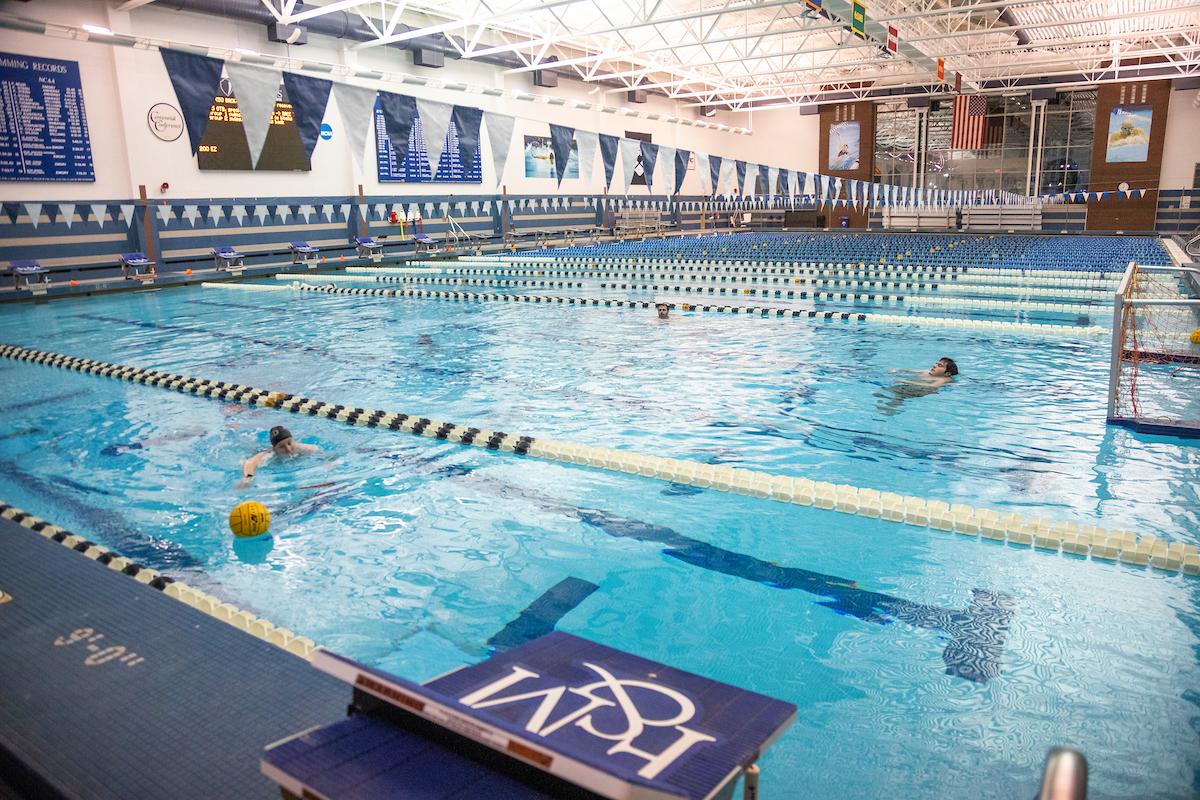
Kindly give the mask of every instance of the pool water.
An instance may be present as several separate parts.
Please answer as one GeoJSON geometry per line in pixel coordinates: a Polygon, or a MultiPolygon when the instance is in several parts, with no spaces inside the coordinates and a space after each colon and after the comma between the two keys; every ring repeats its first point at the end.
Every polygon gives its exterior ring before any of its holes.
{"type": "MultiPolygon", "coordinates": [[[[1048,747],[1070,744],[1088,755],[1093,797],[1191,797],[1200,792],[1200,581],[1185,576],[978,541],[882,521],[559,464],[233,404],[12,361],[0,361],[5,426],[0,434],[0,497],[353,657],[421,681],[514,642],[522,612],[556,585],[568,588],[557,628],[798,704],[798,721],[763,760],[765,797],[1013,797],[1033,794],[1048,747]],[[241,460],[267,446],[266,429],[280,423],[323,453],[262,468],[251,489],[237,489],[241,460]],[[241,499],[259,499],[272,510],[274,537],[265,542],[231,543],[224,516],[241,499]]],[[[0,308],[0,342],[249,385],[500,430],[760,470],[1200,542],[1200,447],[1104,426],[1108,342],[864,323],[679,314],[661,323],[648,311],[192,288],[0,308]],[[953,385],[922,396],[904,396],[891,369],[925,369],[943,354],[954,357],[963,373],[953,385]]]]}

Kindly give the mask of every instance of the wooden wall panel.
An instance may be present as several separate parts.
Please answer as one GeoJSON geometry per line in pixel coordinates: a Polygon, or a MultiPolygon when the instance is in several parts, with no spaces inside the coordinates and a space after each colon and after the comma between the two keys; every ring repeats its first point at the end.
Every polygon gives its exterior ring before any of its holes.
{"type": "MultiPolygon", "coordinates": [[[[820,112],[819,159],[819,172],[830,176],[868,181],[874,180],[875,105],[871,101],[822,106],[820,112]],[[855,120],[860,123],[860,149],[858,167],[851,170],[830,170],[829,165],[829,129],[835,123],[855,120]]],[[[822,209],[829,226],[836,227],[840,216],[848,216],[850,228],[867,228],[867,210],[857,211],[851,206],[842,208],[834,209],[827,207],[822,209]]],[[[843,185],[843,197],[847,195],[843,185]]]]}
{"type": "Polygon", "coordinates": [[[1111,198],[1105,201],[1091,201],[1088,205],[1087,228],[1091,230],[1152,230],[1154,226],[1170,92],[1170,80],[1100,85],[1098,91],[1089,190],[1115,192],[1123,181],[1131,187],[1150,189],[1143,198],[1111,198]],[[1150,107],[1153,111],[1147,160],[1142,162],[1110,163],[1106,161],[1110,112],[1116,106],[1150,107]]]}

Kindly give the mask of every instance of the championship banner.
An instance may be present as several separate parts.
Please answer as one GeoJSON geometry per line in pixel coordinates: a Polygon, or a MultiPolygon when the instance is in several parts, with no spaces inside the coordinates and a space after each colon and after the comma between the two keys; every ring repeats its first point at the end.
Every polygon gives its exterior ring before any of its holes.
{"type": "Polygon", "coordinates": [[[897,53],[898,49],[898,29],[888,24],[887,31],[887,42],[886,47],[889,52],[893,53],[897,53]]]}
{"type": "Polygon", "coordinates": [[[945,66],[943,58],[937,58],[937,79],[944,82],[945,78],[945,66]]]}
{"type": "Polygon", "coordinates": [[[866,18],[866,8],[864,0],[853,0],[852,5],[852,16],[851,29],[854,34],[860,38],[866,38],[865,26],[866,18]]]}

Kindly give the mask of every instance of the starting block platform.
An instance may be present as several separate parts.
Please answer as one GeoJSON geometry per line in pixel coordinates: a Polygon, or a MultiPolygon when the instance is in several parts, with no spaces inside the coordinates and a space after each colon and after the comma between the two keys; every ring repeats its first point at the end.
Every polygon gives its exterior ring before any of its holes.
{"type": "Polygon", "coordinates": [[[738,778],[795,719],[795,706],[561,632],[552,632],[531,642],[420,685],[320,649],[312,665],[354,687],[350,718],[293,736],[267,747],[262,762],[263,773],[279,783],[286,797],[451,799],[456,798],[607,798],[629,800],[702,800],[731,797],[738,778]]]}

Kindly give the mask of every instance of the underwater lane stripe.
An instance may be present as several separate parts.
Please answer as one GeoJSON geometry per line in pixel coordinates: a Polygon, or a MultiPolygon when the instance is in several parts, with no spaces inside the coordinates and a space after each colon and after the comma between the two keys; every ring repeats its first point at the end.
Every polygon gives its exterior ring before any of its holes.
{"type": "MultiPolygon", "coordinates": [[[[774,306],[759,307],[694,304],[683,303],[679,306],[685,311],[738,314],[758,317],[795,318],[878,322],[907,325],[1057,336],[1077,338],[1091,338],[1111,335],[1107,329],[1099,326],[1082,327],[1033,323],[880,314],[876,313],[787,309],[774,306]]],[[[578,298],[532,295],[504,295],[426,290],[357,288],[330,286],[315,286],[293,283],[292,288],[301,291],[335,294],[386,297],[445,299],[456,301],[495,301],[513,303],[561,304],[575,306],[584,305],[649,309],[656,305],[651,301],[645,301],[605,298],[578,298]]]]}
{"type": "MultiPolygon", "coordinates": [[[[432,437],[444,430],[447,441],[492,450],[499,450],[566,464],[573,464],[702,488],[757,497],[954,533],[979,540],[988,539],[1052,553],[1074,554],[1101,561],[1113,561],[1200,576],[1200,552],[1195,545],[1166,541],[1152,535],[1042,519],[870,489],[650,455],[468,427],[401,414],[357,409],[357,421],[377,417],[388,428],[432,437]]],[[[307,413],[347,422],[351,414],[345,407],[250,387],[235,386],[223,399],[298,413],[307,413]]],[[[80,371],[117,377],[137,373],[151,378],[170,377],[174,389],[212,397],[216,382],[90,361],[80,371]]],[[[0,344],[0,357],[67,368],[76,361],[68,356],[0,344]]]]}
{"type": "Polygon", "coordinates": [[[310,659],[317,646],[312,640],[294,633],[170,577],[125,558],[118,553],[27,513],[0,500],[0,516],[80,553],[112,570],[124,574],[181,602],[304,659],[310,659]]]}

